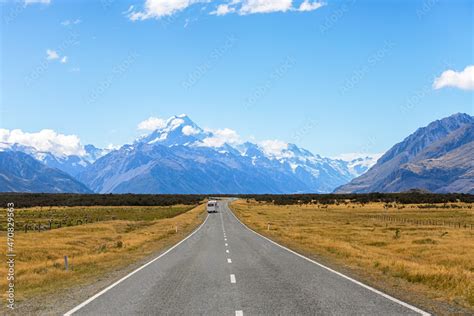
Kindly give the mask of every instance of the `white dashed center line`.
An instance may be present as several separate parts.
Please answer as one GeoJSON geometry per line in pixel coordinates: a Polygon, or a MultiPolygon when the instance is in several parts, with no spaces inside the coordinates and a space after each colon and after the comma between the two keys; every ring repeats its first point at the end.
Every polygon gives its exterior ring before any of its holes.
{"type": "MultiPolygon", "coordinates": [[[[228,247],[226,232],[225,231],[223,218],[221,212],[221,220],[223,232],[224,240],[226,243],[225,242],[225,247],[228,247]]],[[[236,278],[234,274],[230,274],[230,280],[231,284],[235,284],[236,282],[236,278]]],[[[241,310],[236,310],[235,313],[236,316],[243,316],[243,311],[241,310]]],[[[227,258],[228,265],[229,264],[233,263],[232,262],[231,258],[227,258]]],[[[227,249],[226,248],[226,253],[228,254],[231,252],[227,249]]]]}

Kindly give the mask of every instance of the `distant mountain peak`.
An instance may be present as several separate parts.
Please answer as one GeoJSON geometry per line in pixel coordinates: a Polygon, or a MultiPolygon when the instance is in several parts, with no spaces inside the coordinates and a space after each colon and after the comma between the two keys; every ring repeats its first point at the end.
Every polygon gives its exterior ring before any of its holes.
{"type": "Polygon", "coordinates": [[[209,135],[185,114],[173,116],[166,120],[164,126],[158,128],[148,135],[138,140],[139,143],[144,144],[153,145],[155,144],[165,146],[189,145],[195,142],[203,139],[209,135]]]}
{"type": "Polygon", "coordinates": [[[171,117],[167,120],[166,125],[162,130],[169,131],[175,130],[176,129],[180,127],[183,127],[187,125],[193,126],[197,126],[187,115],[183,114],[179,115],[176,115],[171,117]]]}
{"type": "Polygon", "coordinates": [[[432,122],[425,127],[418,129],[418,131],[429,131],[440,127],[444,128],[448,131],[454,130],[465,124],[474,124],[474,117],[471,116],[465,113],[457,113],[448,117],[432,122]]]}
{"type": "Polygon", "coordinates": [[[387,151],[369,171],[338,189],[337,192],[344,193],[350,192],[354,193],[377,192],[401,192],[416,188],[423,189],[438,193],[455,192],[463,192],[470,193],[474,192],[474,158],[474,118],[468,114],[458,113],[448,117],[432,122],[426,126],[418,129],[413,133],[387,151]]]}
{"type": "Polygon", "coordinates": [[[472,122],[474,119],[474,117],[466,113],[464,113],[458,112],[446,118],[440,120],[456,120],[466,122],[472,122]]]}

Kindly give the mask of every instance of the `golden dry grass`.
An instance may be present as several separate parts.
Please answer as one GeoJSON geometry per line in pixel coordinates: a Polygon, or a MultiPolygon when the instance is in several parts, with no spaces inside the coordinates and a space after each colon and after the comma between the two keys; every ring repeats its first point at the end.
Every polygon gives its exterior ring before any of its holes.
{"type": "MultiPolygon", "coordinates": [[[[122,220],[104,221],[82,225],[62,228],[43,232],[33,232],[25,233],[21,230],[16,232],[15,240],[16,268],[15,294],[17,302],[37,295],[56,292],[74,285],[92,283],[101,275],[107,272],[122,268],[177,242],[197,227],[204,219],[205,207],[202,205],[183,213],[182,206],[177,206],[175,212],[181,214],[174,217],[155,220],[140,221],[136,220],[122,220]],[[64,255],[69,257],[70,271],[64,271],[64,255]]],[[[6,278],[1,277],[0,282],[0,289],[6,289],[6,278]]],[[[6,275],[6,264],[1,264],[0,269],[0,275],[6,275]]],[[[0,244],[0,252],[5,254],[5,242],[0,244]]],[[[130,214],[133,209],[128,207],[130,214]]],[[[163,207],[156,207],[158,211],[163,207]]],[[[136,211],[141,212],[138,206],[136,211]]],[[[5,298],[3,290],[1,294],[5,298]]]]}
{"type": "Polygon", "coordinates": [[[429,298],[474,310],[474,231],[469,226],[474,223],[474,212],[472,205],[458,204],[461,208],[431,208],[421,209],[413,205],[401,209],[393,208],[385,209],[382,203],[373,203],[362,206],[353,204],[331,205],[326,208],[316,205],[276,206],[272,204],[238,200],[231,205],[238,217],[252,228],[272,239],[297,251],[320,258],[324,258],[337,265],[348,267],[357,275],[383,288],[398,287],[429,298]],[[463,222],[468,228],[460,228],[410,223],[403,223],[401,219],[446,222],[463,222]],[[387,221],[377,217],[383,215],[395,218],[401,222],[387,221]]]}
{"type": "MultiPolygon", "coordinates": [[[[35,230],[40,225],[45,229],[49,229],[50,220],[52,229],[68,226],[73,226],[86,223],[115,220],[140,221],[150,221],[177,216],[195,207],[191,205],[174,205],[172,206],[141,206],[137,207],[123,206],[103,206],[85,207],[81,206],[67,207],[58,206],[44,207],[34,207],[15,210],[15,223],[17,231],[24,230],[26,223],[28,226],[28,231],[35,230]]],[[[0,212],[0,230],[6,230],[6,212],[0,212]]]]}

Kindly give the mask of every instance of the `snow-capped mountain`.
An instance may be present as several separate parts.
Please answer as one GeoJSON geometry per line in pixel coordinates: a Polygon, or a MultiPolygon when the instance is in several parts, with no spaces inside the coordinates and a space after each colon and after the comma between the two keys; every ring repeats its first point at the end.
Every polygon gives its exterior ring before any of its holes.
{"type": "Polygon", "coordinates": [[[352,176],[357,177],[363,174],[369,170],[370,168],[376,164],[378,160],[381,156],[381,154],[377,154],[370,156],[366,156],[354,159],[348,162],[347,166],[352,175],[352,176]]]}
{"type": "Polygon", "coordinates": [[[70,155],[60,154],[44,151],[37,150],[36,148],[15,143],[15,144],[0,143],[0,149],[14,151],[22,152],[27,154],[51,168],[55,168],[67,173],[75,177],[80,173],[85,171],[88,166],[89,166],[99,158],[110,152],[110,150],[97,148],[92,145],[88,145],[84,146],[84,155],[70,155]]]}
{"type": "Polygon", "coordinates": [[[139,143],[145,143],[150,145],[157,144],[169,147],[182,145],[186,146],[196,144],[211,136],[211,132],[206,132],[198,126],[187,116],[183,114],[184,115],[175,116],[168,119],[165,126],[154,131],[150,134],[138,140],[139,143]]]}
{"type": "Polygon", "coordinates": [[[346,161],[320,157],[293,144],[256,144],[248,142],[241,143],[223,136],[230,133],[205,130],[195,124],[187,115],[179,115],[171,118],[161,127],[131,144],[109,153],[88,167],[77,177],[96,192],[107,193],[231,193],[269,193],[330,192],[335,188],[350,181],[362,169],[357,169],[346,161]]]}
{"type": "Polygon", "coordinates": [[[362,153],[352,153],[350,154],[345,154],[334,158],[334,159],[343,161],[347,167],[348,171],[350,172],[353,177],[357,177],[363,174],[376,164],[378,160],[383,154],[373,154],[369,155],[362,153]]]}

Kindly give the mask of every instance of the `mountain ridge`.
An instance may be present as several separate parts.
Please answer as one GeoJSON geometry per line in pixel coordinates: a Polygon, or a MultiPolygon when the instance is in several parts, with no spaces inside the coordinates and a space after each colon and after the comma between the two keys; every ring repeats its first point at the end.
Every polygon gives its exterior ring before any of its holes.
{"type": "Polygon", "coordinates": [[[349,183],[336,189],[335,193],[397,192],[406,191],[413,189],[422,189],[442,193],[454,192],[467,193],[474,193],[474,163],[472,158],[474,149],[474,117],[467,114],[458,113],[451,116],[431,123],[424,127],[418,129],[384,154],[373,167],[364,174],[354,179],[349,183]]]}
{"type": "Polygon", "coordinates": [[[0,151],[0,192],[24,192],[47,193],[62,193],[66,192],[81,193],[92,193],[91,190],[68,174],[58,169],[48,167],[34,158],[27,154],[19,151],[8,151],[0,151]]]}

